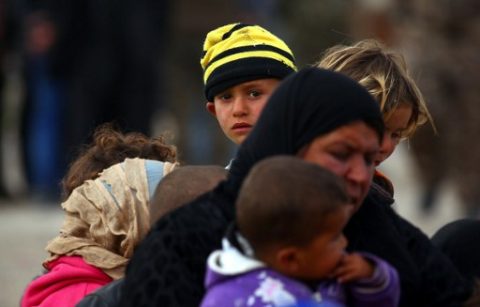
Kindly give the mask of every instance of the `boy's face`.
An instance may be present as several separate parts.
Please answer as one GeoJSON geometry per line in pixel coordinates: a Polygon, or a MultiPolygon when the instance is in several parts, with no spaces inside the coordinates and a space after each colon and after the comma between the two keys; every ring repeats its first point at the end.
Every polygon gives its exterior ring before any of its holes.
{"type": "Polygon", "coordinates": [[[412,107],[407,104],[402,104],[398,106],[388,118],[384,120],[385,122],[385,132],[379,153],[375,160],[375,165],[377,166],[387,159],[394,151],[396,147],[404,136],[404,133],[408,127],[409,121],[412,115],[412,107]]]}
{"type": "Polygon", "coordinates": [[[351,214],[352,210],[351,206],[344,206],[328,216],[326,220],[324,231],[316,237],[306,246],[297,248],[298,268],[292,277],[307,280],[312,280],[332,277],[335,270],[341,262],[342,258],[345,253],[345,249],[347,245],[347,240],[342,232],[351,214]]]}
{"type": "Polygon", "coordinates": [[[279,84],[281,80],[273,78],[268,79],[260,79],[239,84],[228,89],[214,97],[214,102],[207,102],[206,107],[208,111],[216,117],[223,131],[227,137],[237,144],[241,144],[249,134],[256,122],[267,101],[279,84]]]}

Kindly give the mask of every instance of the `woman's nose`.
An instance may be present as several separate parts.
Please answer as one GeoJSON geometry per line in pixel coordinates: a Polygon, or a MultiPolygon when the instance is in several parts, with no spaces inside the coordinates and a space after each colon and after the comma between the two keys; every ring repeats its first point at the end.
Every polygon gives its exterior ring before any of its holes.
{"type": "Polygon", "coordinates": [[[353,158],[348,174],[349,180],[359,183],[363,183],[369,180],[370,180],[372,172],[374,167],[373,162],[371,165],[367,163],[363,157],[358,157],[354,159],[353,158]]]}

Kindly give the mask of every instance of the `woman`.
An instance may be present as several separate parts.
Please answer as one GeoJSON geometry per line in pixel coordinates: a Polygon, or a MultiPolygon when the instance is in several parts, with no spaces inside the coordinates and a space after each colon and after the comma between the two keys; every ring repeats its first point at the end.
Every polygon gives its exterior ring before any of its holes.
{"type": "MultiPolygon", "coordinates": [[[[203,294],[203,280],[206,258],[211,251],[219,247],[222,236],[229,222],[235,218],[233,204],[243,179],[254,164],[267,157],[280,154],[295,155],[329,169],[344,180],[348,195],[359,211],[355,215],[362,213],[354,223],[359,225],[372,224],[369,219],[364,220],[363,207],[360,207],[369,190],[374,170],[374,163],[383,135],[383,121],[378,105],[365,89],[352,80],[340,74],[313,68],[307,68],[286,79],[272,96],[253,131],[242,145],[233,163],[228,179],[211,192],[165,217],[157,223],[132,258],[132,263],[128,266],[122,306],[150,305],[175,306],[198,306],[203,294]]],[[[388,208],[378,208],[374,205],[367,205],[367,214],[373,214],[372,220],[385,218],[387,227],[395,236],[391,237],[381,231],[363,233],[359,239],[354,232],[349,232],[350,240],[356,243],[355,247],[362,248],[362,243],[370,240],[388,250],[392,244],[393,251],[384,258],[396,267],[401,263],[407,272],[399,275],[409,278],[418,268],[403,241],[402,234],[395,231],[396,224],[408,224],[388,208]]],[[[456,302],[465,299],[469,292],[460,287],[462,280],[454,273],[448,275],[445,290],[456,285],[458,291],[446,297],[444,306],[451,306],[456,302]]],[[[416,300],[403,300],[403,306],[416,306],[416,300]]],[[[451,267],[451,264],[439,256],[439,264],[451,267]]],[[[414,275],[415,281],[419,280],[420,276],[414,275]]]]}

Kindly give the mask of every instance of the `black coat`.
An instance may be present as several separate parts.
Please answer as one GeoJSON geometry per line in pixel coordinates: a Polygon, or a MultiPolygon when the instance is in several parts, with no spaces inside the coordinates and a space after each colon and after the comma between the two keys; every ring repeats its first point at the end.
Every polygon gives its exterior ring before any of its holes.
{"type": "MultiPolygon", "coordinates": [[[[122,306],[136,306],[140,302],[151,306],[198,306],[204,292],[203,279],[205,272],[205,261],[211,251],[220,247],[220,243],[229,223],[233,218],[233,211],[227,198],[220,199],[218,191],[224,188],[220,186],[216,191],[203,196],[192,204],[182,208],[173,215],[157,224],[136,253],[132,264],[128,268],[126,287],[126,294],[122,299],[122,306]]],[[[467,299],[471,291],[470,285],[464,281],[447,258],[432,245],[428,237],[417,228],[394,212],[390,206],[388,198],[373,187],[365,201],[346,227],[345,233],[349,242],[349,249],[367,251],[376,254],[391,263],[398,270],[401,283],[401,297],[400,306],[410,307],[459,306],[467,299]]]]}
{"type": "Polygon", "coordinates": [[[124,279],[118,279],[100,288],[84,297],[80,302],[75,305],[75,307],[114,307],[119,305],[121,299],[121,295],[124,282],[124,279]]]}
{"type": "Polygon", "coordinates": [[[471,289],[469,282],[465,281],[447,258],[435,247],[424,233],[396,213],[391,207],[393,200],[379,185],[373,184],[366,199],[358,211],[351,219],[345,229],[345,234],[349,242],[349,249],[371,252],[386,260],[396,268],[399,273],[401,284],[401,295],[400,306],[410,307],[419,306],[459,306],[469,297],[471,289]]]}
{"type": "Polygon", "coordinates": [[[151,231],[137,249],[127,269],[123,295],[121,301],[121,306],[198,306],[204,294],[204,278],[206,271],[206,259],[213,250],[221,248],[221,240],[224,235],[229,224],[233,219],[234,212],[231,200],[222,196],[223,183],[215,191],[202,196],[192,203],[173,212],[155,224],[151,231]]]}
{"type": "MultiPolygon", "coordinates": [[[[206,260],[210,252],[220,247],[221,240],[228,226],[234,219],[234,203],[243,179],[255,163],[269,156],[285,154],[294,155],[307,144],[317,137],[328,133],[343,125],[356,121],[363,121],[382,136],[383,123],[378,105],[362,86],[342,75],[309,67],[284,80],[267,104],[254,129],[242,145],[232,165],[228,179],[211,192],[169,214],[156,223],[144,242],[138,247],[127,269],[122,306],[198,306],[204,293],[203,281],[206,268],[206,260]]],[[[400,217],[379,197],[381,189],[372,191],[361,208],[351,220],[346,230],[351,247],[376,254],[393,264],[398,269],[404,291],[401,298],[402,306],[456,306],[469,295],[469,291],[452,266],[430,243],[428,239],[422,232],[400,217]]]]}
{"type": "Polygon", "coordinates": [[[374,130],[380,139],[383,132],[383,122],[378,105],[362,86],[343,75],[315,68],[307,68],[285,79],[272,96],[263,111],[253,130],[242,145],[230,169],[229,178],[213,191],[167,215],[158,222],[137,249],[127,269],[122,306],[198,306],[204,291],[203,282],[206,266],[206,259],[213,250],[220,248],[221,240],[228,226],[234,219],[234,203],[243,179],[255,163],[269,156],[285,154],[294,156],[302,148],[317,137],[328,133],[344,125],[361,120],[374,130]]]}

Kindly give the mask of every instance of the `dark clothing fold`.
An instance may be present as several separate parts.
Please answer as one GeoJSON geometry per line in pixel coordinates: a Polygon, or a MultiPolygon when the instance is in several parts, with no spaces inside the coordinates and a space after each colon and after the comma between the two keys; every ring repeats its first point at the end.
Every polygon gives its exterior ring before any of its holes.
{"type": "Polygon", "coordinates": [[[365,250],[386,260],[398,270],[400,276],[402,293],[400,302],[400,306],[410,307],[415,306],[460,306],[470,295],[471,287],[468,282],[464,280],[448,259],[436,248],[432,244],[427,236],[419,229],[398,215],[390,205],[393,201],[387,192],[374,183],[371,188],[368,195],[360,208],[351,219],[345,229],[345,234],[349,242],[348,248],[352,250],[365,250]]]}

